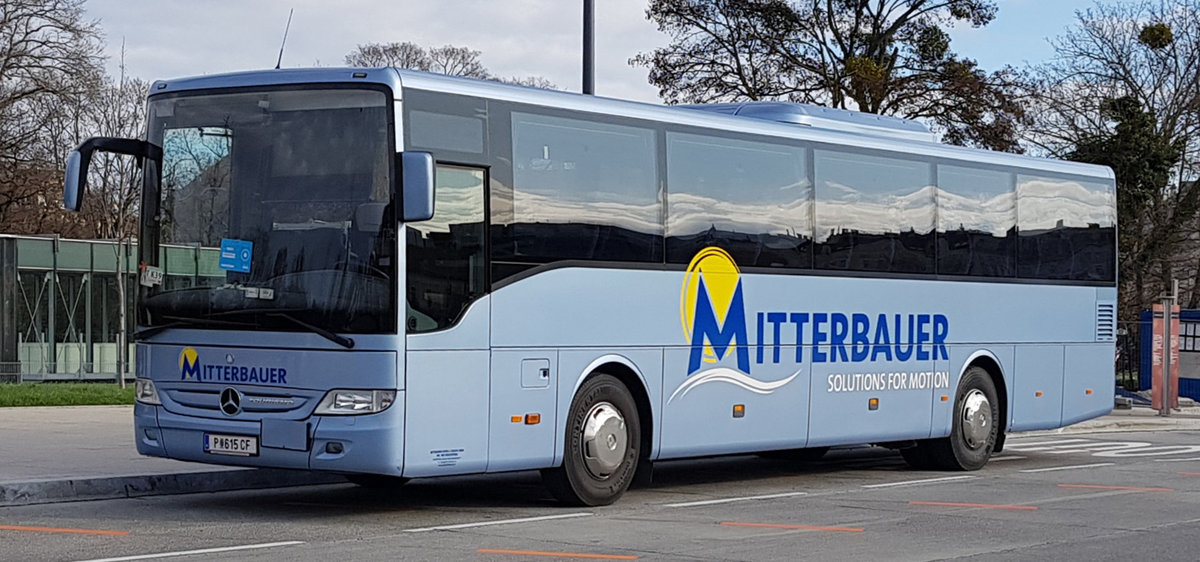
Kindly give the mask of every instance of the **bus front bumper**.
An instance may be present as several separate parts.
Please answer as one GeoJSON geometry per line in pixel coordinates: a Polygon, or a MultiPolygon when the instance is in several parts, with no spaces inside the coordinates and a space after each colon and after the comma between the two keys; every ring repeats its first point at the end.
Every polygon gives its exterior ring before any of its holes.
{"type": "Polygon", "coordinates": [[[352,416],[313,416],[303,420],[245,420],[212,418],[183,415],[169,412],[161,406],[134,404],[135,440],[139,454],[195,462],[253,467],[315,470],[344,473],[364,473],[400,476],[403,470],[404,398],[401,391],[390,408],[378,413],[352,416]],[[204,452],[204,434],[246,436],[257,437],[258,453],[252,456],[223,455],[204,452]]]}

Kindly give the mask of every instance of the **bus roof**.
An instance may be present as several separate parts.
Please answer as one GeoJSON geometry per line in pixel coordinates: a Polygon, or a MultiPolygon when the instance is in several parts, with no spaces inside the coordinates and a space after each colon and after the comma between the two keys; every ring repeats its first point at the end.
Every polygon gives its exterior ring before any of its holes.
{"type": "Polygon", "coordinates": [[[152,85],[150,95],[222,88],[299,84],[348,83],[382,84],[397,92],[407,88],[515,102],[645,120],[897,152],[972,162],[1107,179],[1115,178],[1108,167],[938,143],[918,122],[890,117],[873,123],[859,116],[867,114],[837,110],[812,111],[813,106],[772,102],[747,111],[744,104],[713,104],[697,112],[698,106],[669,106],[545,89],[403,69],[386,68],[324,68],[251,71],[158,81],[152,85]]]}

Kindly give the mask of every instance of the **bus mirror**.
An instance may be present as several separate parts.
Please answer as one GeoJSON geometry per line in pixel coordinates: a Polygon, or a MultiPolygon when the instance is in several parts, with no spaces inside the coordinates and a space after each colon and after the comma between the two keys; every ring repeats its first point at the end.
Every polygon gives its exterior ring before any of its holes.
{"type": "Polygon", "coordinates": [[[399,154],[399,166],[401,181],[401,190],[403,201],[403,220],[407,222],[416,222],[430,220],[434,214],[434,160],[431,153],[425,152],[407,151],[399,154]]]}
{"type": "MultiPolygon", "coordinates": [[[[64,207],[71,211],[79,211],[81,207],[83,192],[86,186],[86,159],[78,149],[71,152],[67,160],[64,183],[64,207]]],[[[90,159],[90,151],[86,158],[90,159]]]]}
{"type": "Polygon", "coordinates": [[[162,150],[157,146],[141,140],[104,137],[93,137],[83,143],[69,155],[66,166],[64,182],[64,208],[73,211],[80,211],[83,196],[87,186],[87,178],[91,157],[95,150],[135,156],[140,164],[144,157],[162,163],[162,150]]]}

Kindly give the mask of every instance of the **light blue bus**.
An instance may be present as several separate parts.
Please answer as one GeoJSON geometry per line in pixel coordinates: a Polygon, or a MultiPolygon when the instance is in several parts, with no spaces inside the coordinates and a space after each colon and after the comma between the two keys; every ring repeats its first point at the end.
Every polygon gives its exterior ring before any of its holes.
{"type": "Polygon", "coordinates": [[[836,445],[871,443],[899,450],[913,467],[974,471],[1002,448],[1006,432],[1059,427],[1108,413],[1113,405],[1116,266],[1114,179],[1107,168],[942,145],[914,122],[794,104],[758,103],[666,107],[386,68],[275,70],[155,82],[150,91],[146,140],[92,138],[73,155],[68,166],[67,206],[78,209],[93,151],[133,154],[145,164],[139,261],[136,434],[139,453],[199,462],[337,472],[363,484],[398,483],[408,478],[540,469],[551,492],[568,504],[612,503],[656,461],[747,452],[810,460],[836,445]],[[168,244],[220,251],[215,275],[163,278],[161,257],[168,244]]]}

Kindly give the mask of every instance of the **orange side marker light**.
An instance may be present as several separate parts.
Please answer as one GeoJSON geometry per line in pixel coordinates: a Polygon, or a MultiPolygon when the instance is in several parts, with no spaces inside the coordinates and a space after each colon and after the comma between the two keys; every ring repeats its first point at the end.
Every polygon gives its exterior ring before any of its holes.
{"type": "Polygon", "coordinates": [[[532,413],[524,415],[524,423],[527,425],[535,425],[540,423],[540,413],[532,413]]]}

